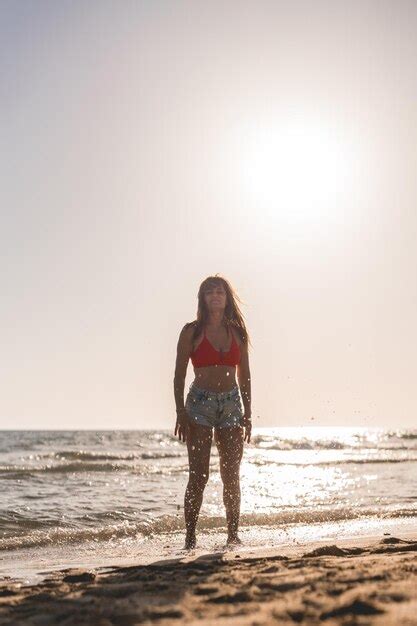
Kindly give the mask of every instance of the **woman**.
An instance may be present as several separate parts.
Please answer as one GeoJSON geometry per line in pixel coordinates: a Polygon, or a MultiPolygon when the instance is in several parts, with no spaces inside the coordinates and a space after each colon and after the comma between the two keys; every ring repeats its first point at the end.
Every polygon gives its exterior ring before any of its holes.
{"type": "Polygon", "coordinates": [[[236,302],[238,298],[229,283],[223,278],[217,275],[206,278],[199,287],[197,319],[183,327],[178,340],[174,385],[177,416],[174,434],[187,444],[189,463],[189,479],[184,498],[184,507],[186,530],[185,548],[190,549],[196,546],[196,526],[205,488],[209,475],[209,466],[213,429],[220,459],[220,471],[223,484],[223,499],[226,511],[228,534],[227,544],[239,544],[238,529],[240,510],[240,490],[239,473],[244,441],[250,442],[251,432],[251,392],[248,350],[249,338],[241,312],[236,302]],[[184,387],[188,362],[191,357],[196,377],[191,385],[184,405],[184,387]],[[239,398],[239,387],[242,396],[244,412],[239,398]],[[237,370],[238,386],[235,378],[237,370]]]}

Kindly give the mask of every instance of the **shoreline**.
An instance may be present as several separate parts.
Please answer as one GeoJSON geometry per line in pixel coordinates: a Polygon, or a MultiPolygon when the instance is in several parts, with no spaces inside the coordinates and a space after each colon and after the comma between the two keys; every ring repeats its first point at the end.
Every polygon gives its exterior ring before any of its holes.
{"type": "Polygon", "coordinates": [[[95,624],[105,626],[113,624],[165,623],[242,624],[261,625],[270,623],[347,624],[417,624],[417,529],[403,529],[396,535],[369,537],[344,538],[269,549],[237,547],[233,550],[199,554],[193,553],[172,559],[157,559],[152,562],[100,567],[96,569],[66,568],[53,572],[39,584],[25,585],[4,579],[0,584],[0,626],[14,623],[43,626],[63,622],[67,625],[95,624]]]}
{"type": "MultiPolygon", "coordinates": [[[[164,533],[146,538],[140,537],[119,541],[72,543],[57,545],[43,545],[36,549],[0,550],[0,580],[30,585],[38,584],[52,573],[63,569],[78,568],[100,570],[115,566],[121,567],[140,564],[145,565],[157,560],[186,558],[191,554],[197,556],[209,555],[216,552],[227,552],[231,549],[226,547],[226,530],[216,529],[198,529],[196,549],[190,554],[183,550],[185,528],[178,532],[164,533]]],[[[347,544],[345,542],[377,541],[387,535],[396,535],[400,533],[401,537],[417,536],[417,517],[407,518],[365,518],[324,523],[290,524],[276,528],[269,526],[241,526],[239,532],[244,545],[238,547],[241,553],[247,555],[252,553],[280,551],[284,554],[292,554],[294,550],[306,550],[327,543],[347,544]]]]}

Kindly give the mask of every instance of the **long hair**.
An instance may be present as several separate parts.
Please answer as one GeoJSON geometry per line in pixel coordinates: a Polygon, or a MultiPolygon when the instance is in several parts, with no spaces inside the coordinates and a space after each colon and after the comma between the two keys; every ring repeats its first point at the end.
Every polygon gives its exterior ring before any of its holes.
{"type": "Polygon", "coordinates": [[[250,345],[249,335],[245,324],[243,316],[238,304],[242,302],[228,281],[217,273],[216,275],[207,277],[201,284],[198,291],[198,301],[197,318],[186,326],[194,326],[193,341],[200,335],[209,318],[209,312],[204,297],[205,291],[210,287],[216,287],[220,284],[224,287],[226,294],[226,304],[224,314],[224,321],[227,327],[232,326],[236,329],[242,341],[246,346],[250,345]]]}

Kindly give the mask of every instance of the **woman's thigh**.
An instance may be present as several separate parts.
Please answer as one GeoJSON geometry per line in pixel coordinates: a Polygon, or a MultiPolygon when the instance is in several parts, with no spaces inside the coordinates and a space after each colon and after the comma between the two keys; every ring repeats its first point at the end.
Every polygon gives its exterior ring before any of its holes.
{"type": "Polygon", "coordinates": [[[217,428],[215,431],[215,441],[218,449],[220,460],[220,470],[223,481],[229,477],[231,478],[236,476],[239,472],[239,468],[243,453],[243,427],[229,427],[227,428],[217,428]]]}
{"type": "Polygon", "coordinates": [[[190,423],[188,427],[187,440],[187,444],[189,463],[190,474],[193,473],[197,475],[206,474],[208,478],[210,456],[212,437],[212,428],[196,424],[190,423]]]}

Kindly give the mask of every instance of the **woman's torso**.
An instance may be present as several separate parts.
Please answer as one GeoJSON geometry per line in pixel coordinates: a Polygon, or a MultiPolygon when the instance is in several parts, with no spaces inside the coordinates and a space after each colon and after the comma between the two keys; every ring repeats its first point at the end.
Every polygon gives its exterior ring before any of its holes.
{"type": "MultiPolygon", "coordinates": [[[[229,391],[237,385],[236,378],[236,366],[219,363],[213,365],[201,366],[194,366],[195,379],[194,381],[195,385],[202,389],[219,392],[229,391]]],[[[230,355],[232,349],[234,354],[241,349],[242,341],[237,331],[229,326],[229,332],[223,327],[214,333],[209,329],[205,328],[193,342],[193,353],[195,353],[203,341],[208,342],[207,348],[230,355]]]]}

